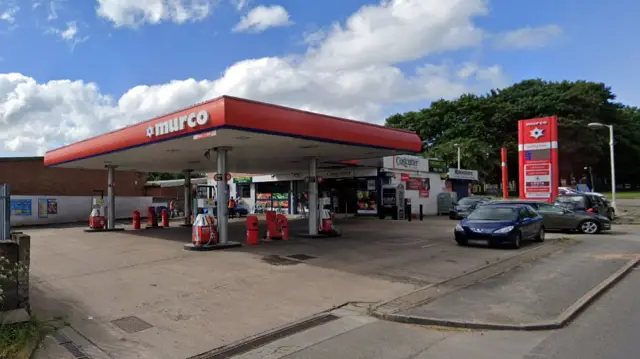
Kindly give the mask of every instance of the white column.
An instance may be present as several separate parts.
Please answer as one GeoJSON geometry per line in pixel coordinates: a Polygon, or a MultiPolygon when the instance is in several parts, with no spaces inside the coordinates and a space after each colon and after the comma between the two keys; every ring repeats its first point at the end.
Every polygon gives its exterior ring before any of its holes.
{"type": "Polygon", "coordinates": [[[219,242],[221,244],[227,244],[228,240],[228,221],[227,212],[228,210],[227,205],[229,198],[228,198],[226,177],[227,171],[227,153],[229,148],[222,147],[216,148],[217,158],[217,170],[216,174],[217,178],[216,180],[217,186],[217,218],[219,242]]]}
{"type": "Polygon", "coordinates": [[[107,225],[107,229],[115,229],[115,192],[114,188],[115,176],[115,166],[107,166],[108,172],[108,204],[107,225]]]}
{"type": "Polygon", "coordinates": [[[309,164],[309,180],[308,185],[309,207],[309,215],[308,219],[309,229],[309,235],[318,235],[318,198],[317,175],[317,158],[311,158],[309,164]]]}
{"type": "Polygon", "coordinates": [[[186,170],[183,172],[185,177],[184,188],[184,213],[185,217],[184,222],[184,226],[188,226],[192,225],[191,219],[193,203],[191,185],[191,174],[192,170],[186,170]]]}

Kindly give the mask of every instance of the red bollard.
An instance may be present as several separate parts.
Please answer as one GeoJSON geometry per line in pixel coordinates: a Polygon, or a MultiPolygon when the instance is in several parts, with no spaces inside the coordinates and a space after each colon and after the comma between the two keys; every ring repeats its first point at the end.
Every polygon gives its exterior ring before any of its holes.
{"type": "Polygon", "coordinates": [[[167,209],[163,209],[161,213],[161,217],[162,225],[163,228],[168,228],[169,226],[169,213],[167,209]]]}
{"type": "Polygon", "coordinates": [[[138,230],[141,229],[141,215],[139,211],[135,210],[133,212],[133,228],[134,230],[138,230]]]}
{"type": "Polygon", "coordinates": [[[147,228],[154,228],[158,227],[157,215],[155,211],[155,208],[151,206],[150,205],[147,209],[147,228]]]}
{"type": "Polygon", "coordinates": [[[277,216],[275,211],[266,211],[266,219],[267,229],[266,240],[282,239],[282,234],[279,228],[277,220],[277,216]]]}
{"type": "Polygon", "coordinates": [[[259,221],[257,216],[247,216],[246,221],[247,228],[246,241],[247,245],[254,245],[259,244],[259,221]]]}
{"type": "Polygon", "coordinates": [[[288,234],[289,236],[288,227],[288,221],[287,217],[283,214],[278,214],[277,217],[277,222],[279,222],[280,229],[282,237],[282,240],[288,240],[288,234]]]}

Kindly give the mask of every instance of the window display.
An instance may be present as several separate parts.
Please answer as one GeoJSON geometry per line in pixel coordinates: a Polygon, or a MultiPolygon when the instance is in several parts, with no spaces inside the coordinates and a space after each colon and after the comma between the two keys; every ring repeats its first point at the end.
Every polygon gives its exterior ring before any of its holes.
{"type": "Polygon", "coordinates": [[[288,193],[256,193],[256,213],[262,213],[266,211],[274,210],[280,212],[287,212],[289,207],[288,193]]]}
{"type": "Polygon", "coordinates": [[[374,179],[358,179],[357,204],[357,214],[370,214],[374,215],[378,213],[377,201],[376,180],[374,179]]]}

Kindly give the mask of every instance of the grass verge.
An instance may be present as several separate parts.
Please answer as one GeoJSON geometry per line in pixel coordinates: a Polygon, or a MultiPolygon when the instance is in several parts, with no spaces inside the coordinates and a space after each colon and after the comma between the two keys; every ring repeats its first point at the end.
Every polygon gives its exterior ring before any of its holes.
{"type": "Polygon", "coordinates": [[[34,318],[28,322],[0,325],[0,358],[15,359],[28,359],[34,349],[44,338],[48,334],[54,331],[56,327],[54,322],[43,322],[39,321],[34,318]]]}

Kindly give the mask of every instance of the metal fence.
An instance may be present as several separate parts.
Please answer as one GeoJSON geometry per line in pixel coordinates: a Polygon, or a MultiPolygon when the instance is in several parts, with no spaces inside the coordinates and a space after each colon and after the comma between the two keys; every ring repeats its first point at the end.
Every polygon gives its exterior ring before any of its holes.
{"type": "Polygon", "coordinates": [[[0,184],[0,241],[7,241],[11,239],[10,214],[10,188],[8,184],[0,184]]]}

